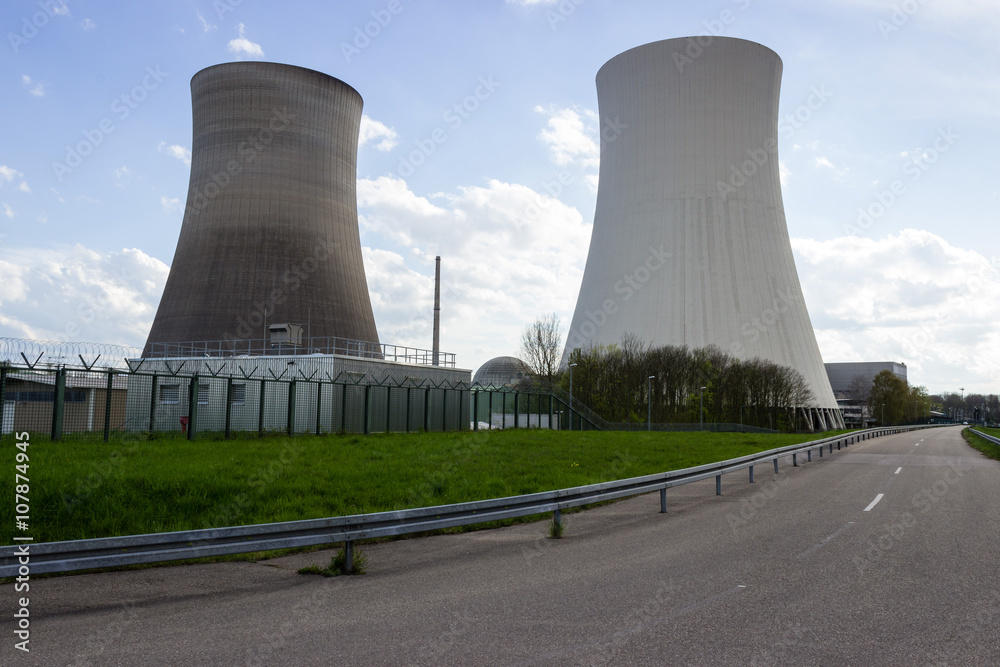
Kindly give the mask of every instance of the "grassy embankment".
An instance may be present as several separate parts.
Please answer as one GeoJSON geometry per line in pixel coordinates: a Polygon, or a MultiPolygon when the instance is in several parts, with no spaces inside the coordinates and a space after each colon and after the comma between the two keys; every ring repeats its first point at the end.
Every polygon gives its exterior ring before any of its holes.
{"type": "MultiPolygon", "coordinates": [[[[297,437],[205,441],[174,439],[101,443],[36,441],[30,447],[30,535],[42,542],[297,520],[462,502],[563,488],[659,472],[722,460],[821,437],[792,434],[568,432],[512,430],[477,433],[301,436],[297,437]]],[[[0,496],[13,497],[14,474],[0,476],[0,496]]],[[[14,533],[12,518],[0,527],[2,544],[10,544],[14,533]]],[[[13,468],[15,447],[4,447],[13,468]]]]}
{"type": "MultiPolygon", "coordinates": [[[[1000,460],[1000,446],[996,445],[985,439],[971,432],[969,428],[963,428],[962,434],[968,444],[990,458],[1000,460]]],[[[984,433],[1000,438],[1000,429],[979,427],[977,425],[976,429],[984,433]]]]}

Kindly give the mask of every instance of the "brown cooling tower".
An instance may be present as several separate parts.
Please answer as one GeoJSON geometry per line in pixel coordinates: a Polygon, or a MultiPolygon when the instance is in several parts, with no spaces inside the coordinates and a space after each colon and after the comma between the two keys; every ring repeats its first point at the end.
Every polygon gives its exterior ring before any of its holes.
{"type": "Polygon", "coordinates": [[[182,226],[169,276],[143,354],[148,357],[154,348],[169,349],[165,344],[223,340],[237,353],[260,346],[270,324],[287,323],[301,325],[301,336],[378,342],[362,257],[356,205],[356,160],[363,101],[358,92],[342,81],[319,72],[290,65],[255,62],[235,62],[208,67],[192,77],[193,135],[190,183],[182,226]]]}

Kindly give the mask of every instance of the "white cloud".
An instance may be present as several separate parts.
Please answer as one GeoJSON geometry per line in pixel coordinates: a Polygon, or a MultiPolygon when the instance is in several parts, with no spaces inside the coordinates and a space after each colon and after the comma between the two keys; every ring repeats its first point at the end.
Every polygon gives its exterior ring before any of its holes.
{"type": "Polygon", "coordinates": [[[185,165],[190,166],[191,162],[191,151],[183,146],[177,145],[167,145],[166,141],[161,141],[158,145],[158,150],[167,154],[177,159],[182,161],[185,165]]]}
{"type": "Polygon", "coordinates": [[[5,202],[2,203],[3,209],[3,215],[11,219],[16,215],[15,211],[5,202]]]}
{"type": "Polygon", "coordinates": [[[196,10],[196,14],[202,26],[203,32],[209,32],[213,30],[217,30],[217,26],[209,23],[200,12],[200,10],[196,10]]]}
{"type": "Polygon", "coordinates": [[[958,248],[930,232],[908,229],[882,239],[844,237],[826,241],[792,239],[799,272],[818,340],[826,361],[893,360],[907,363],[910,383],[925,386],[936,392],[964,386],[969,390],[995,391],[995,379],[1000,372],[1000,326],[994,314],[1000,311],[1000,256],[988,258],[975,251],[958,248]]]}
{"type": "Polygon", "coordinates": [[[84,31],[88,31],[92,30],[96,28],[96,24],[89,18],[85,18],[81,21],[80,26],[84,31]]]}
{"type": "Polygon", "coordinates": [[[358,200],[363,235],[377,234],[382,250],[365,249],[366,272],[381,339],[385,342],[429,348],[431,339],[434,257],[442,255],[442,350],[458,354],[458,366],[472,368],[498,354],[516,354],[522,328],[540,315],[559,311],[567,321],[576,299],[591,232],[576,209],[525,186],[492,180],[485,186],[460,187],[457,192],[422,197],[412,192],[404,181],[386,176],[358,182],[358,200]]]}
{"type": "Polygon", "coordinates": [[[181,200],[178,198],[169,198],[165,196],[162,196],[160,201],[165,213],[173,213],[182,210],[181,200]]]}
{"type": "Polygon", "coordinates": [[[45,95],[45,83],[40,81],[35,81],[28,75],[22,75],[22,81],[24,85],[29,87],[29,93],[40,97],[45,95]]]}
{"type": "Polygon", "coordinates": [[[130,179],[133,173],[127,166],[123,165],[121,168],[117,168],[113,170],[116,180],[116,187],[124,187],[125,183],[130,179]]]}
{"type": "Polygon", "coordinates": [[[553,162],[560,166],[575,164],[586,167],[595,167],[599,165],[600,149],[597,139],[599,122],[599,117],[595,112],[588,110],[579,111],[571,108],[555,109],[536,106],[534,110],[548,116],[547,127],[540,132],[539,137],[548,148],[553,162]]]}
{"type": "Polygon", "coordinates": [[[239,37],[229,41],[227,45],[227,50],[239,57],[261,58],[264,57],[264,51],[260,45],[249,40],[245,35],[245,25],[241,22],[237,27],[239,37]]]}
{"type": "Polygon", "coordinates": [[[374,144],[375,149],[381,151],[388,151],[398,144],[398,136],[396,131],[383,123],[373,119],[364,114],[361,119],[360,130],[359,147],[365,145],[369,142],[381,139],[378,143],[374,144]]]}
{"type": "Polygon", "coordinates": [[[0,184],[5,183],[12,183],[16,181],[19,181],[15,187],[18,190],[25,193],[30,193],[31,191],[27,183],[23,179],[23,174],[20,172],[6,165],[0,165],[0,184]]]}
{"type": "Polygon", "coordinates": [[[791,172],[787,166],[783,161],[779,160],[778,164],[779,170],[779,180],[781,185],[783,186],[787,185],[788,179],[791,174],[791,172]]]}
{"type": "Polygon", "coordinates": [[[9,336],[55,340],[113,342],[142,347],[166,280],[168,268],[164,263],[134,248],[110,253],[102,253],[79,245],[55,249],[7,248],[0,251],[0,331],[9,336]]]}

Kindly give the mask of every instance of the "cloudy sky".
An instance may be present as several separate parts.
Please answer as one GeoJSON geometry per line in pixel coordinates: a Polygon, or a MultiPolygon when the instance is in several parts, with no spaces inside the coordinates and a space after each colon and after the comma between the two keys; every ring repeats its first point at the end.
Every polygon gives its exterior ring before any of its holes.
{"type": "Polygon", "coordinates": [[[190,79],[199,69],[225,61],[256,59],[300,65],[328,73],[356,87],[366,102],[358,169],[358,202],[367,276],[382,342],[430,348],[434,255],[443,256],[442,349],[457,353],[459,366],[474,369],[493,356],[517,353],[521,329],[540,315],[556,312],[568,328],[585,265],[596,195],[599,146],[595,76],[602,63],[626,49],[664,38],[713,34],[757,40],[783,59],[779,154],[787,219],[804,293],[825,361],[894,360],[908,364],[910,381],[934,391],[1000,391],[1000,68],[1000,10],[994,0],[719,0],[714,2],[569,0],[270,2],[259,0],[194,0],[133,3],[10,0],[3,4],[0,60],[0,336],[143,345],[171,263],[187,193],[191,142],[190,79]]]}

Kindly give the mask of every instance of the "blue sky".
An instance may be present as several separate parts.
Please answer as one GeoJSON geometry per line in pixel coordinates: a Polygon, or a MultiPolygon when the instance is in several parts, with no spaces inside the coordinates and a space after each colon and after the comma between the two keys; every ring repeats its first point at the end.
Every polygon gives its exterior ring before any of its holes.
{"type": "Polygon", "coordinates": [[[873,0],[667,2],[541,1],[266,2],[251,0],[104,3],[41,1],[4,3],[0,54],[0,336],[142,344],[155,311],[177,240],[188,183],[191,138],[190,77],[207,65],[255,58],[313,68],[341,79],[362,93],[365,117],[358,159],[359,210],[368,281],[382,342],[430,348],[433,256],[443,255],[442,347],[472,370],[494,355],[517,354],[521,329],[537,317],[555,311],[568,328],[585,265],[596,194],[599,155],[595,74],[604,62],[624,50],[655,40],[698,34],[748,38],[770,47],[783,59],[779,143],[785,210],[807,303],[825,361],[894,360],[907,363],[911,382],[939,391],[997,391],[1000,368],[1000,185],[996,182],[1000,155],[1000,10],[992,0],[886,2],[873,0]]]}

